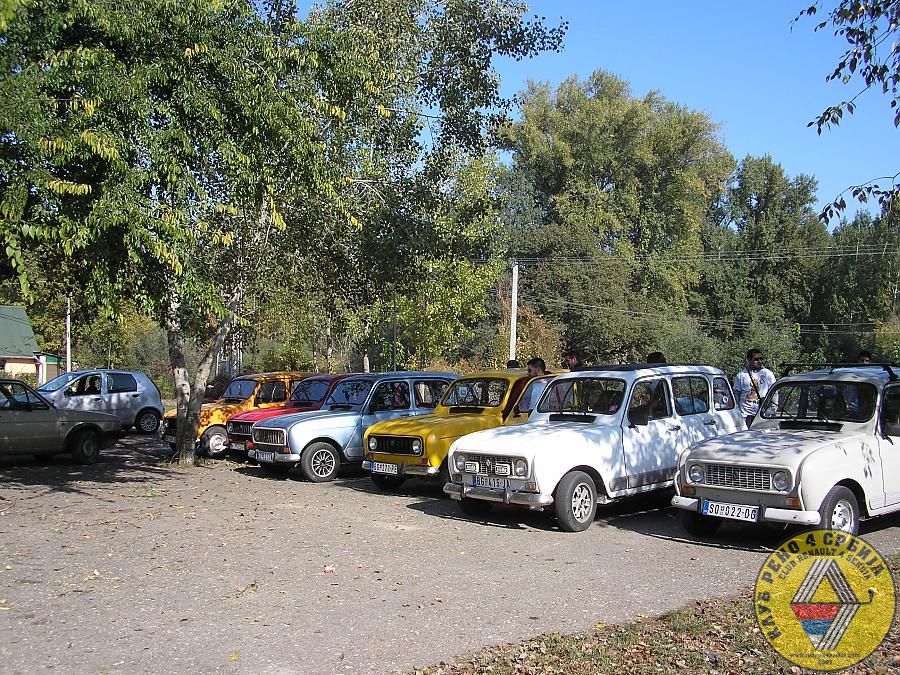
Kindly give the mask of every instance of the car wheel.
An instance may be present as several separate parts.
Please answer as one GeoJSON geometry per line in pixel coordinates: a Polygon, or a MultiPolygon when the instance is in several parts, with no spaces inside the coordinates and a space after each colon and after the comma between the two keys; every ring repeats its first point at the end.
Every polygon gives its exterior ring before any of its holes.
{"type": "Polygon", "coordinates": [[[260,465],[264,474],[270,477],[283,478],[287,476],[291,468],[291,464],[281,464],[261,463],[260,465]]]}
{"type": "Polygon", "coordinates": [[[303,452],[301,459],[301,469],[306,478],[314,482],[326,482],[336,479],[340,465],[340,456],[337,450],[329,444],[324,442],[310,444],[303,452]]]}
{"type": "Polygon", "coordinates": [[[137,432],[143,435],[150,435],[156,433],[159,428],[161,420],[159,413],[150,408],[141,410],[135,418],[135,422],[134,426],[137,432]]]}
{"type": "Polygon", "coordinates": [[[74,460],[81,464],[91,464],[97,461],[100,453],[100,444],[96,433],[89,430],[85,430],[78,433],[73,441],[72,452],[74,460]]]}
{"type": "Polygon", "coordinates": [[[710,535],[717,531],[722,524],[722,519],[704,516],[696,512],[683,510],[679,510],[679,517],[683,528],[690,534],[696,536],[701,536],[710,535]]]}
{"type": "Polygon", "coordinates": [[[493,504],[488,501],[463,497],[459,502],[459,508],[466,516],[482,516],[492,510],[493,504]]]}
{"type": "Polygon", "coordinates": [[[371,477],[373,483],[379,488],[383,490],[394,490],[400,487],[405,481],[405,477],[401,476],[397,476],[380,474],[372,474],[371,477]]]}
{"type": "Polygon", "coordinates": [[[563,476],[557,488],[554,503],[557,520],[562,530],[570,532],[578,532],[586,530],[592,524],[596,511],[596,488],[594,482],[588,474],[580,471],[573,471],[563,476]]]}
{"type": "Polygon", "coordinates": [[[227,434],[225,428],[219,425],[214,425],[206,429],[201,437],[201,449],[208,457],[215,458],[223,458],[227,453],[228,449],[227,434]]]}
{"type": "Polygon", "coordinates": [[[849,534],[857,535],[859,526],[859,507],[855,495],[848,488],[841,486],[835,486],[828,493],[820,506],[819,511],[821,518],[818,528],[838,530],[849,534]]]}

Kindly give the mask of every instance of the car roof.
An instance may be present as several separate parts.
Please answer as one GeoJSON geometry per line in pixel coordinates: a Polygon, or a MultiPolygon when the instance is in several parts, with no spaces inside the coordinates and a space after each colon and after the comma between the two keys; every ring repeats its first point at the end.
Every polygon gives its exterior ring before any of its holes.
{"type": "Polygon", "coordinates": [[[865,382],[877,385],[881,385],[893,380],[897,377],[889,366],[862,364],[824,368],[811,371],[792,374],[779,379],[779,383],[788,382],[811,381],[830,381],[865,382]]]}
{"type": "Polygon", "coordinates": [[[317,374],[318,373],[306,372],[284,371],[272,371],[274,372],[262,373],[254,373],[236,376],[232,380],[256,380],[279,379],[287,377],[296,377],[307,378],[317,374]]]}
{"type": "Polygon", "coordinates": [[[511,380],[515,380],[527,376],[527,371],[524,369],[496,369],[492,370],[486,370],[473,372],[460,376],[460,378],[479,378],[490,377],[511,380]]]}
{"type": "Polygon", "coordinates": [[[364,373],[352,375],[349,379],[360,380],[370,380],[375,381],[385,379],[391,379],[426,378],[430,377],[446,379],[455,379],[459,377],[457,374],[446,372],[424,371],[388,371],[377,373],[364,373]]]}
{"type": "Polygon", "coordinates": [[[575,371],[561,373],[559,377],[578,376],[596,376],[605,374],[616,375],[626,375],[626,379],[634,379],[646,375],[703,373],[711,375],[724,377],[725,373],[719,368],[703,364],[681,363],[652,364],[644,363],[632,363],[630,364],[616,364],[585,367],[575,371]]]}

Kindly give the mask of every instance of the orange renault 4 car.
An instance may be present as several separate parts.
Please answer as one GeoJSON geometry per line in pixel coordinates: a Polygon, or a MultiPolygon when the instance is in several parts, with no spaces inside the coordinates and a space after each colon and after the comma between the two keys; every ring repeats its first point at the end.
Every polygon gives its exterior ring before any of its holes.
{"type": "MultiPolygon", "coordinates": [[[[199,450],[208,456],[216,458],[223,457],[228,451],[228,442],[226,428],[227,419],[237,413],[257,409],[273,407],[284,404],[298,383],[314,374],[302,372],[274,372],[269,373],[244,375],[233,379],[219,399],[202,405],[198,433],[199,450]]],[[[176,409],[165,412],[163,430],[164,440],[174,448],[177,430],[176,409]]]]}
{"type": "Polygon", "coordinates": [[[373,482],[382,489],[397,488],[409,476],[438,478],[445,483],[449,479],[446,460],[450,446],[455,440],[468,433],[526,421],[529,413],[553,375],[548,373],[531,379],[523,369],[478,372],[458,378],[449,387],[432,414],[417,417],[382,421],[370,427],[365,436],[366,458],[362,467],[370,469],[373,482]]]}

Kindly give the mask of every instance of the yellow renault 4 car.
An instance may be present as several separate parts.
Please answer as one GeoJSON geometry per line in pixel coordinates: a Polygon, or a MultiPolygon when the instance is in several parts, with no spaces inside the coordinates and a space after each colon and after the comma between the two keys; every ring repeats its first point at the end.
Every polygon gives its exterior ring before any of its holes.
{"type": "Polygon", "coordinates": [[[521,369],[479,372],[456,379],[447,390],[432,414],[410,418],[388,420],[369,427],[365,436],[366,459],[362,468],[370,470],[373,483],[384,490],[398,488],[408,476],[438,478],[445,483],[449,478],[446,462],[450,445],[458,438],[471,432],[524,422],[553,375],[546,374],[532,379],[521,369]]]}
{"type": "MultiPolygon", "coordinates": [[[[214,402],[202,404],[197,440],[200,452],[214,458],[224,457],[229,449],[226,428],[226,420],[236,413],[282,405],[290,396],[297,384],[315,373],[295,372],[274,372],[270,373],[242,375],[232,380],[220,398],[214,402]]],[[[177,430],[176,409],[171,409],[164,414],[163,432],[164,440],[174,448],[177,430]]]]}

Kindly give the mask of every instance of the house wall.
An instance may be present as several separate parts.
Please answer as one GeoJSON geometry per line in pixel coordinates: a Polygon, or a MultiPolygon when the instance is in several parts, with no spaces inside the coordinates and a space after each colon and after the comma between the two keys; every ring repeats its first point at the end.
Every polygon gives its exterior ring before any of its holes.
{"type": "Polygon", "coordinates": [[[37,362],[33,359],[25,358],[5,357],[4,371],[12,377],[20,377],[24,375],[37,376],[37,362]]]}

